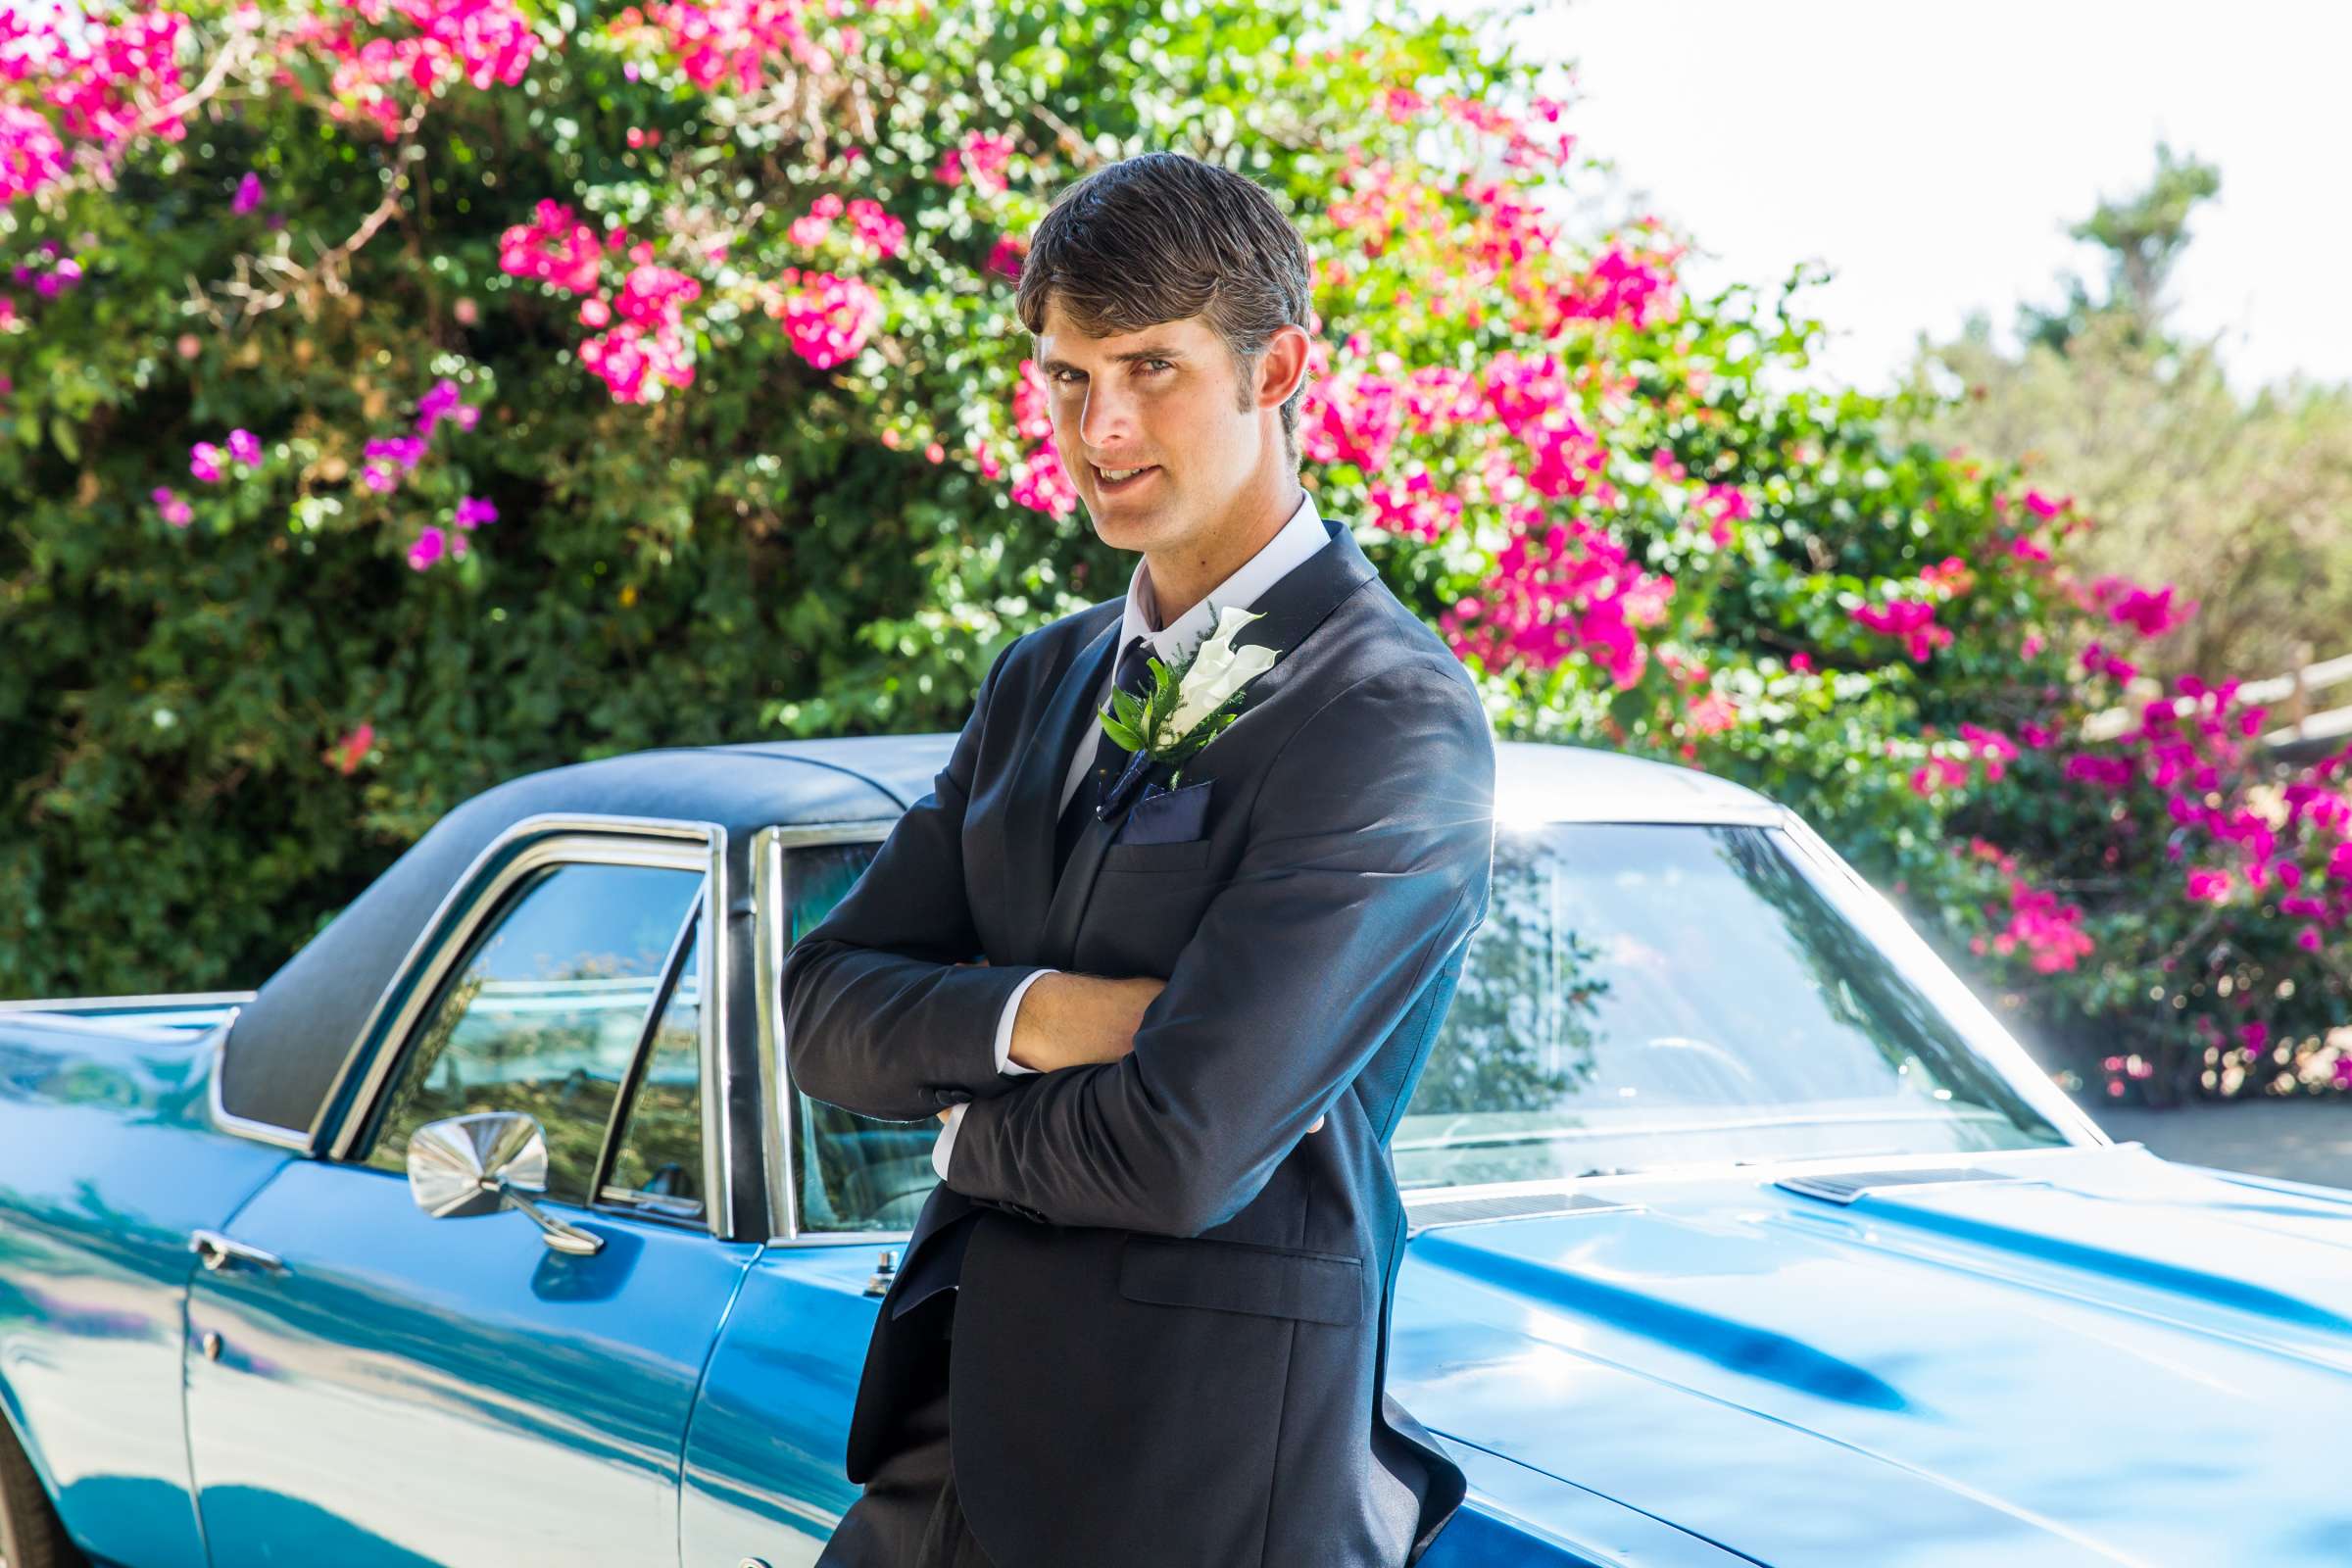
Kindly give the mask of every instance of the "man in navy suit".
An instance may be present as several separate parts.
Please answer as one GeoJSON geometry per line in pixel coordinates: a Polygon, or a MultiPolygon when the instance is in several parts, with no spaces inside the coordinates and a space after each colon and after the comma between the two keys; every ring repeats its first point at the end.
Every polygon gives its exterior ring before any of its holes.
{"type": "Polygon", "coordinates": [[[1311,342],[1305,247],[1266,191],[1240,174],[1176,154],[1152,153],[1102,169],[1062,193],[1033,237],[1017,301],[1050,387],[1055,448],[1105,543],[1141,554],[1126,592],[1029,632],[998,654],[935,789],[907,809],[849,894],[788,953],[779,978],[790,1072],[809,1095],[869,1117],[942,1120],[931,1193],[875,1321],[849,1439],[846,1474],[865,1487],[819,1559],[838,1568],[1397,1568],[1418,1558],[1464,1495],[1463,1473],[1384,1387],[1392,1296],[1405,1226],[1387,1145],[1418,1077],[1489,898],[1494,749],[1474,682],[1444,643],[1389,591],[1347,528],[1322,516],[1297,480],[1296,414],[1311,342]],[[1241,691],[1239,718],[1177,767],[1121,749],[1100,722],[1113,687],[1148,688],[1147,655],[1179,663],[1229,608],[1256,614],[1230,642],[1275,656],[1241,691]]]}

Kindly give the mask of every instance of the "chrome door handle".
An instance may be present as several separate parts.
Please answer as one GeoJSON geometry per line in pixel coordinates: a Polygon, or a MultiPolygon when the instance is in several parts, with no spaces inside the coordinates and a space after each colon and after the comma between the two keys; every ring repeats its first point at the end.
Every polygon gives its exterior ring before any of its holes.
{"type": "Polygon", "coordinates": [[[199,1229],[191,1234],[189,1246],[206,1269],[218,1272],[234,1265],[242,1265],[268,1272],[285,1272],[285,1266],[280,1258],[265,1250],[242,1244],[218,1231],[199,1229]]]}

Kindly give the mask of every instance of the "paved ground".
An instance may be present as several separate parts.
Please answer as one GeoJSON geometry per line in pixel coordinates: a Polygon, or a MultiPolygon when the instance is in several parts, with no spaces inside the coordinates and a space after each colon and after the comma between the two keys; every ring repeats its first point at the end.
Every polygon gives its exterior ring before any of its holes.
{"type": "Polygon", "coordinates": [[[2287,1100],[2219,1104],[2194,1104],[2173,1109],[2084,1106],[2107,1134],[2118,1141],[2135,1140],[2169,1159],[2352,1189],[2352,1100],[2287,1100]]]}

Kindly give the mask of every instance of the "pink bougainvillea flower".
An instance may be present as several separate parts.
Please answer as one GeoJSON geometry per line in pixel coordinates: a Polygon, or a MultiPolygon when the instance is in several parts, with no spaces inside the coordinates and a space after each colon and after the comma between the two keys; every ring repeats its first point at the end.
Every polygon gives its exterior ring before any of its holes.
{"type": "Polygon", "coordinates": [[[427,568],[444,554],[446,540],[444,530],[437,525],[427,524],[420,529],[418,537],[408,552],[407,561],[410,567],[420,571],[427,568]]]}
{"type": "Polygon", "coordinates": [[[1925,662],[1934,649],[1952,644],[1953,632],[1933,622],[1936,606],[1927,601],[1897,599],[1881,606],[1858,606],[1849,611],[1850,617],[1873,631],[1901,640],[1909,657],[1916,662],[1925,662]]]}
{"type": "Polygon", "coordinates": [[[151,491],[151,496],[165,521],[175,527],[185,527],[192,521],[193,512],[188,503],[168,487],[158,486],[151,491]]]}
{"type": "Polygon", "coordinates": [[[500,268],[509,274],[539,280],[559,289],[578,294],[592,293],[598,288],[601,263],[606,248],[595,229],[579,220],[570,207],[545,198],[537,203],[532,223],[512,225],[502,233],[500,241],[500,268]]]}
{"type": "Polygon", "coordinates": [[[0,101],[0,205],[43,189],[62,179],[71,167],[67,147],[49,119],[31,108],[0,101]]]}
{"type": "Polygon", "coordinates": [[[1005,172],[1015,146],[1008,136],[975,130],[965,133],[956,146],[945,152],[934,172],[939,181],[950,186],[960,185],[968,174],[975,193],[985,197],[1002,193],[1008,187],[1005,172]]]}
{"type": "Polygon", "coordinates": [[[833,221],[844,210],[844,199],[835,193],[827,192],[819,195],[812,201],[809,211],[787,226],[787,236],[793,244],[812,248],[822,243],[831,232],[833,221]]]}
{"type": "Polygon", "coordinates": [[[421,457],[424,442],[430,439],[440,422],[446,419],[455,421],[461,429],[471,429],[478,420],[480,409],[462,403],[462,390],[455,380],[442,376],[419,398],[414,427],[417,444],[413,450],[416,457],[421,457]]]}
{"type": "Polygon", "coordinates": [[[673,270],[642,261],[631,269],[612,306],[620,318],[648,330],[678,327],[683,306],[697,299],[702,291],[699,281],[673,270]]]}
{"type": "Polygon", "coordinates": [[[906,247],[906,225],[872,200],[860,198],[850,201],[848,211],[853,231],[860,247],[878,261],[896,258],[906,247]]]}
{"type": "Polygon", "coordinates": [[[1367,493],[1374,507],[1374,521],[1381,527],[1409,538],[1433,542],[1459,526],[1463,513],[1463,498],[1450,488],[1440,490],[1426,468],[1417,467],[1399,484],[1373,484],[1367,493]]]}
{"type": "Polygon", "coordinates": [[[1729,546],[1733,540],[1732,522],[1753,519],[1755,514],[1753,507],[1746,494],[1735,485],[1716,483],[1707,486],[1698,499],[1695,510],[1709,519],[1708,533],[1711,541],[1718,546],[1729,546]]]}
{"type": "Polygon", "coordinates": [[[1383,470],[1401,429],[1404,411],[1398,382],[1385,375],[1350,370],[1323,383],[1312,382],[1300,402],[1298,437],[1300,453],[1307,461],[1320,464],[1348,463],[1371,475],[1383,470]]]}
{"type": "MultiPolygon", "coordinates": [[[[806,20],[809,10],[804,0],[653,0],[641,10],[632,6],[608,26],[616,38],[649,31],[696,86],[708,92],[729,88],[748,95],[764,81],[770,64],[787,58],[820,76],[836,69],[833,54],[809,35],[806,20]]],[[[848,29],[844,45],[855,48],[855,29],[848,29]]],[[[627,69],[634,80],[633,62],[627,69]]]]}
{"type": "Polygon", "coordinates": [[[690,386],[695,374],[690,355],[679,332],[667,326],[650,330],[626,320],[581,344],[578,352],[584,366],[606,383],[615,402],[646,403],[658,401],[668,388],[690,386]]]}
{"type": "Polygon", "coordinates": [[[469,530],[480,524],[497,521],[498,514],[495,505],[486,500],[467,496],[460,499],[454,511],[453,521],[457,527],[469,530]]]}
{"type": "Polygon", "coordinates": [[[323,759],[339,772],[347,776],[356,770],[374,742],[375,731],[370,721],[363,721],[347,733],[323,754],[323,759]]]}
{"type": "Polygon", "coordinates": [[[1031,448],[1015,465],[1012,495],[1020,504],[1057,517],[1067,515],[1079,501],[1073,482],[1060,463],[1056,449],[1048,441],[1031,448]]]}
{"type": "Polygon", "coordinates": [[[830,368],[856,356],[884,318],[881,300],[872,288],[858,279],[840,276],[826,270],[804,273],[796,286],[778,297],[768,309],[782,322],[789,343],[808,363],[818,368],[830,368]]]}
{"type": "Polygon", "coordinates": [[[1710,692],[1691,703],[1686,710],[1684,722],[1692,734],[1715,733],[1735,727],[1739,719],[1738,708],[1722,694],[1710,692]]]}
{"type": "Polygon", "coordinates": [[[1483,593],[1464,597],[1440,614],[1440,629],[1458,655],[1475,652],[1490,667],[1520,661],[1544,669],[1580,653],[1620,688],[1639,681],[1649,656],[1639,629],[1662,621],[1675,584],[1670,576],[1643,572],[1624,547],[1604,529],[1579,516],[1553,518],[1541,504],[1529,502],[1507,509],[1514,529],[1483,593]]]}
{"type": "Polygon", "coordinates": [[[241,178],[232,197],[231,212],[238,215],[250,213],[262,204],[266,195],[264,183],[256,173],[249,171],[241,178]]]}
{"type": "Polygon", "coordinates": [[[985,265],[986,270],[1012,280],[1018,280],[1028,247],[1027,238],[1010,234],[1001,234],[993,245],[985,265]]]}
{"type": "Polygon", "coordinates": [[[327,8],[300,19],[292,32],[295,41],[332,65],[327,108],[332,118],[371,122],[387,141],[397,136],[407,121],[412,97],[430,98],[463,82],[479,89],[519,83],[538,48],[530,22],[512,0],[362,0],[349,13],[371,25],[384,26],[395,15],[414,31],[392,30],[361,37],[343,12],[327,8]]]}
{"type": "Polygon", "coordinates": [[[241,427],[230,430],[227,440],[227,450],[236,462],[247,466],[258,466],[262,461],[262,447],[251,431],[241,427]]]}
{"type": "Polygon", "coordinates": [[[2215,904],[2226,902],[2233,889],[2234,879],[2229,870],[2199,867],[2188,870],[2185,885],[2185,895],[2192,901],[2215,904]]]}
{"type": "Polygon", "coordinates": [[[2162,637],[2188,621],[2196,607],[2194,603],[2179,606],[2174,605],[2175,586],[2169,584],[2154,592],[2120,577],[2106,577],[2093,584],[2094,601],[2103,605],[2110,619],[2149,638],[2162,637]]]}
{"type": "Polygon", "coordinates": [[[210,442],[197,442],[192,446],[189,466],[192,475],[199,480],[208,483],[219,483],[223,477],[223,464],[228,455],[221,447],[210,442]]]}

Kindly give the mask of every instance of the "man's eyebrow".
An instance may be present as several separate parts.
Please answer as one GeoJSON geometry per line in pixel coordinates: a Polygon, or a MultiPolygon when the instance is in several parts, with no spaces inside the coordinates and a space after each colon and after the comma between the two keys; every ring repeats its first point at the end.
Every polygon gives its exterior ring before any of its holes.
{"type": "MultiPolygon", "coordinates": [[[[1130,363],[1147,359],[1163,359],[1180,363],[1185,357],[1183,351],[1172,346],[1154,344],[1108,356],[1115,363],[1130,363]]],[[[1041,362],[1041,369],[1048,373],[1065,369],[1081,371],[1081,368],[1055,357],[1041,362]]]]}

